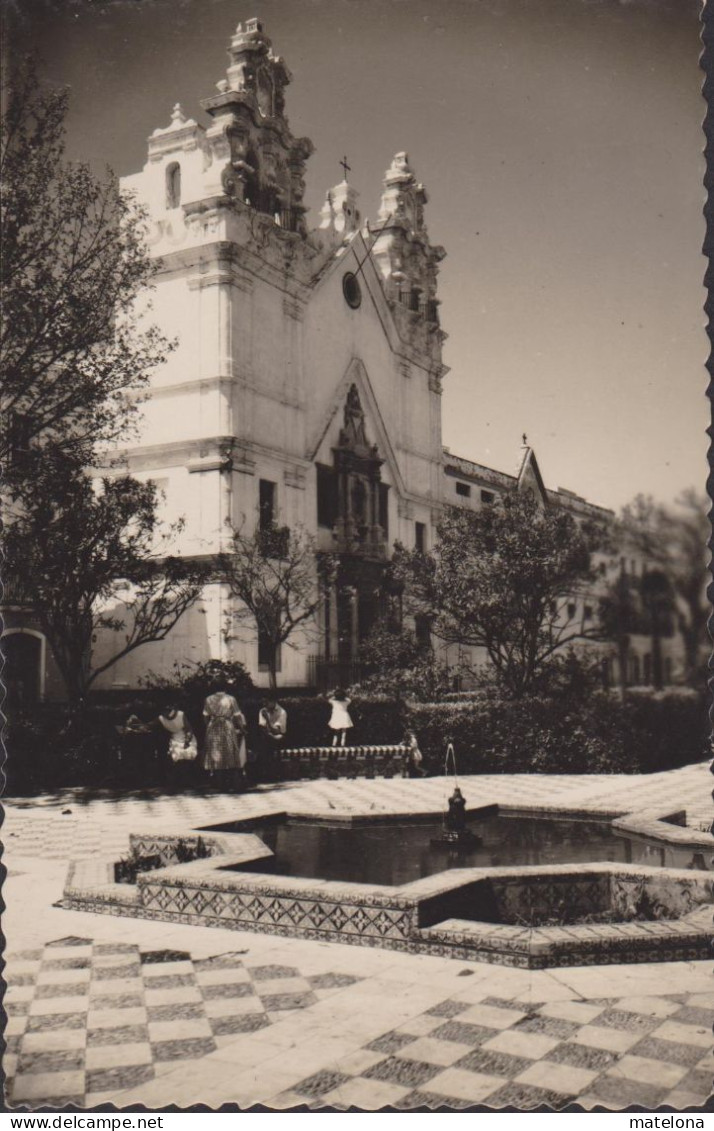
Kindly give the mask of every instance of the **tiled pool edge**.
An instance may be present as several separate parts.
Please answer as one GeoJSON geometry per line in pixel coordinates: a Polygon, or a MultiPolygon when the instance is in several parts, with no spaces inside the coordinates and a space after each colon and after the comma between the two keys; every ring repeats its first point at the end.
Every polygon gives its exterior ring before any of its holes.
{"type": "Polygon", "coordinates": [[[225,867],[250,857],[246,852],[225,851],[240,834],[217,838],[215,856],[141,875],[135,887],[113,883],[110,862],[89,861],[71,865],[62,906],[72,909],[187,924],[390,949],[535,969],[556,966],[709,959],[712,939],[711,906],[701,906],[676,921],[631,922],[550,927],[532,927],[449,919],[427,926],[419,926],[420,909],[427,901],[457,891],[470,882],[494,877],[560,879],[615,877],[640,878],[667,876],[689,886],[710,883],[695,873],[638,865],[604,864],[464,869],[439,874],[398,889],[241,872],[226,872],[225,867]]]}

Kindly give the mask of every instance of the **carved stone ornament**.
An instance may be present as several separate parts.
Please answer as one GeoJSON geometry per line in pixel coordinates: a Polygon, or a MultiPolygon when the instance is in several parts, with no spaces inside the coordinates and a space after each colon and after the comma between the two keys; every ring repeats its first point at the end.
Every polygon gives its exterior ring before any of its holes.
{"type": "Polygon", "coordinates": [[[366,437],[364,412],[362,407],[358,389],[356,385],[352,384],[348,392],[344,408],[343,427],[340,433],[340,446],[351,448],[369,448],[368,442],[366,437]]]}

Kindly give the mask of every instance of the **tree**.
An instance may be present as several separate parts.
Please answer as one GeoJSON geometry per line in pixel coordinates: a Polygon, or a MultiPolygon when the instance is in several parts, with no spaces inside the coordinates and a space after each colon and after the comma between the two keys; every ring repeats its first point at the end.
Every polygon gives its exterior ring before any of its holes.
{"type": "Polygon", "coordinates": [[[690,488],[680,494],[676,501],[676,509],[668,509],[663,516],[663,536],[668,555],[667,570],[675,595],[677,624],[684,643],[687,680],[691,682],[697,681],[703,657],[710,649],[707,622],[710,610],[706,595],[709,572],[708,562],[709,554],[707,547],[711,536],[709,513],[711,505],[709,497],[690,488]]]}
{"type": "Polygon", "coordinates": [[[435,633],[444,642],[484,648],[500,681],[509,693],[519,698],[532,688],[538,675],[557,651],[578,640],[603,638],[595,618],[589,620],[582,603],[579,614],[577,598],[591,582],[590,555],[602,535],[595,527],[579,526],[567,512],[554,506],[541,507],[532,494],[515,491],[503,495],[497,503],[474,512],[453,507],[440,523],[437,546],[430,555],[398,548],[394,564],[405,579],[407,601],[417,613],[429,616],[435,633]]]}
{"type": "Polygon", "coordinates": [[[271,689],[276,690],[279,650],[282,645],[297,646],[291,639],[299,628],[308,633],[316,631],[315,617],[324,599],[324,582],[334,573],[334,560],[327,554],[318,561],[314,539],[303,530],[272,525],[265,529],[258,528],[251,536],[240,529],[232,529],[232,552],[219,556],[219,572],[230,591],[241,603],[230,616],[230,622],[249,629],[264,651],[271,689]]]}
{"type": "Polygon", "coordinates": [[[154,270],[145,246],[145,215],[119,187],[110,172],[100,181],[87,165],[64,162],[64,124],[68,103],[68,92],[43,89],[31,60],[12,77],[3,92],[5,105],[0,153],[0,177],[3,243],[0,271],[4,311],[0,339],[3,385],[1,397],[0,460],[4,463],[6,490],[12,490],[16,478],[24,484],[23,452],[35,444],[54,447],[73,457],[77,466],[91,464],[97,443],[113,441],[125,433],[149,370],[161,362],[171,347],[154,326],[144,327],[135,304],[137,293],[148,286],[154,270]]]}
{"type": "Polygon", "coordinates": [[[625,700],[627,692],[628,664],[630,649],[631,635],[635,633],[638,627],[638,603],[630,579],[624,569],[620,569],[617,577],[600,600],[599,617],[604,637],[614,641],[617,649],[619,682],[621,698],[625,700]]]}
{"type": "Polygon", "coordinates": [[[21,508],[7,527],[5,538],[6,571],[21,579],[22,596],[32,607],[64,679],[72,712],[77,713],[96,678],[123,657],[147,643],[162,640],[199,597],[205,576],[199,568],[160,552],[176,528],[161,536],[158,531],[156,486],[126,476],[94,480],[63,456],[46,452],[36,453],[21,508]],[[96,639],[101,631],[113,633],[118,648],[100,664],[93,663],[96,639]]]}
{"type": "MultiPolygon", "coordinates": [[[[691,488],[680,494],[672,508],[658,503],[650,496],[639,495],[623,509],[621,523],[622,536],[645,558],[648,567],[642,579],[642,597],[650,622],[650,629],[673,613],[684,643],[686,676],[690,682],[696,680],[703,653],[708,647],[707,620],[709,609],[706,597],[708,576],[708,543],[711,533],[709,517],[710,503],[708,497],[691,488]],[[664,592],[664,581],[645,581],[646,572],[665,575],[670,588],[668,597],[664,592]]],[[[653,666],[656,662],[655,641],[653,637],[653,666]]]]}
{"type": "Polygon", "coordinates": [[[425,702],[435,702],[451,689],[452,673],[446,665],[438,661],[431,647],[418,641],[414,633],[397,626],[382,623],[377,625],[360,645],[360,662],[367,674],[360,682],[360,689],[382,694],[398,701],[409,698],[425,702]]]}

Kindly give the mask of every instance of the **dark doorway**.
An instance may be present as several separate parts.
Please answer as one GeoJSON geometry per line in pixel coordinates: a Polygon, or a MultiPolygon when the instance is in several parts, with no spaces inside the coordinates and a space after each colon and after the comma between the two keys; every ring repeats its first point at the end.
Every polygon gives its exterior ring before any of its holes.
{"type": "Polygon", "coordinates": [[[12,632],[2,638],[2,651],[6,662],[4,677],[8,693],[8,702],[13,708],[22,707],[39,701],[41,693],[41,677],[42,643],[40,638],[25,632],[12,632]]]}

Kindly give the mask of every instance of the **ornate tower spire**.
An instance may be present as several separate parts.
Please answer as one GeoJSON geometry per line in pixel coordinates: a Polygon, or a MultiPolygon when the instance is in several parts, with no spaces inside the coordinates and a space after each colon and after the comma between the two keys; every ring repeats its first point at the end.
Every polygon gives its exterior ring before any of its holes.
{"type": "Polygon", "coordinates": [[[285,89],[292,77],[283,59],[273,53],[271,42],[257,19],[251,19],[239,25],[229,44],[230,61],[225,78],[217,82],[218,94],[203,100],[201,104],[213,120],[206,137],[211,148],[214,161],[221,170],[221,192],[271,217],[283,228],[306,235],[304,196],[305,162],[314,149],[309,138],[293,138],[285,113],[285,89]]]}
{"type": "Polygon", "coordinates": [[[405,151],[396,154],[385,175],[383,191],[376,229],[379,233],[375,242],[373,254],[383,277],[388,297],[420,315],[429,323],[438,325],[438,302],[436,295],[437,264],[445,257],[444,248],[430,244],[424,217],[424,207],[428,199],[424,186],[417,182],[405,151]]]}

